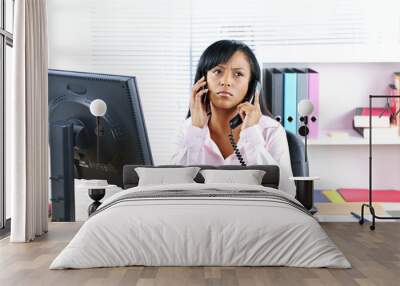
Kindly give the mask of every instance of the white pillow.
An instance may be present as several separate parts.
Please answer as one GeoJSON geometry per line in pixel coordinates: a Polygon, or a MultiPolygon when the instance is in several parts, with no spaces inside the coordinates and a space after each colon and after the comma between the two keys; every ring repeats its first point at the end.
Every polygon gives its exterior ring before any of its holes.
{"type": "Polygon", "coordinates": [[[261,185],[264,176],[266,172],[262,170],[218,170],[209,169],[200,171],[205,180],[205,183],[235,183],[242,184],[261,185]]]}
{"type": "Polygon", "coordinates": [[[166,168],[154,168],[138,167],[134,169],[138,175],[139,179],[138,186],[155,185],[175,184],[192,183],[196,183],[193,179],[195,178],[200,169],[199,167],[188,167],[166,168]]]}

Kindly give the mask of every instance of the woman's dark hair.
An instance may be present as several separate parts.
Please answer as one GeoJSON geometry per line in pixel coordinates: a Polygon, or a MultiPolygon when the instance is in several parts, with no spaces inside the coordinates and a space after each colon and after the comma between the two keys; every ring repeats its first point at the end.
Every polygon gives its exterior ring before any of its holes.
{"type": "MultiPolygon", "coordinates": [[[[228,62],[235,52],[240,51],[244,53],[247,57],[250,64],[251,75],[249,83],[248,91],[245,97],[246,99],[254,94],[257,82],[261,82],[261,74],[260,67],[254,54],[250,48],[247,45],[240,41],[232,40],[221,40],[216,42],[215,42],[208,47],[206,49],[201,56],[198,63],[196,74],[194,80],[194,84],[204,75],[206,75],[209,70],[213,68],[219,64],[228,62]]],[[[186,118],[190,118],[190,108],[189,110],[186,118]]],[[[209,104],[209,98],[207,102],[209,104]]]]}

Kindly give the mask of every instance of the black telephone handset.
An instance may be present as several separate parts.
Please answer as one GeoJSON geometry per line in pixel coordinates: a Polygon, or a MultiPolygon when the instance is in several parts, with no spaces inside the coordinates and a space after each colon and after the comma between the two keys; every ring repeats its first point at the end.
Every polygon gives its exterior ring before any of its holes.
{"type": "MultiPolygon", "coordinates": [[[[229,123],[230,127],[229,141],[233,148],[235,154],[241,165],[242,166],[247,166],[235,142],[233,133],[233,129],[240,125],[242,123],[242,119],[238,113],[233,119],[231,119],[229,123]]],[[[243,101],[248,101],[253,104],[254,104],[255,91],[260,92],[261,90],[261,85],[259,81],[253,89],[249,94],[251,95],[243,101]]]]}
{"type": "MultiPolygon", "coordinates": [[[[230,120],[229,124],[231,129],[235,129],[237,127],[243,122],[241,117],[238,113],[235,117],[230,120]]],[[[251,95],[243,100],[246,101],[247,101],[253,104],[254,104],[254,98],[255,94],[254,93],[255,91],[260,92],[261,88],[261,84],[258,81],[254,89],[250,94],[251,95]]]]}

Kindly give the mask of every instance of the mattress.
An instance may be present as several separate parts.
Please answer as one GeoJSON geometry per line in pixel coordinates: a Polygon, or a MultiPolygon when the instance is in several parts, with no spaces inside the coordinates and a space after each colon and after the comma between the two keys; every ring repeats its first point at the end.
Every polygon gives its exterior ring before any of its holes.
{"type": "Polygon", "coordinates": [[[282,191],[264,186],[233,184],[206,184],[192,183],[186,184],[139,186],[122,191],[104,201],[97,211],[85,222],[71,241],[52,262],[50,269],[110,267],[137,265],[152,266],[277,266],[351,268],[350,264],[343,254],[330,239],[314,217],[296,200],[282,191]]]}

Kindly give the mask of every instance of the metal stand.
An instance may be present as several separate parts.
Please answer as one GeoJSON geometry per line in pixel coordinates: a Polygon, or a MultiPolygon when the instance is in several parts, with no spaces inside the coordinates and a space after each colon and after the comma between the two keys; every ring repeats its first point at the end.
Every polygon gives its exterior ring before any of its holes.
{"type": "MultiPolygon", "coordinates": [[[[375,210],[373,206],[372,195],[372,98],[400,98],[400,96],[384,95],[369,95],[369,204],[364,203],[361,207],[361,216],[353,212],[350,213],[355,217],[359,219],[359,224],[362,225],[366,219],[364,217],[364,207],[368,207],[371,213],[372,217],[372,225],[370,225],[370,230],[375,230],[375,219],[391,219],[393,220],[400,219],[400,217],[387,217],[379,216],[375,214],[375,210]]],[[[400,111],[396,111],[396,114],[400,111]]]]}

